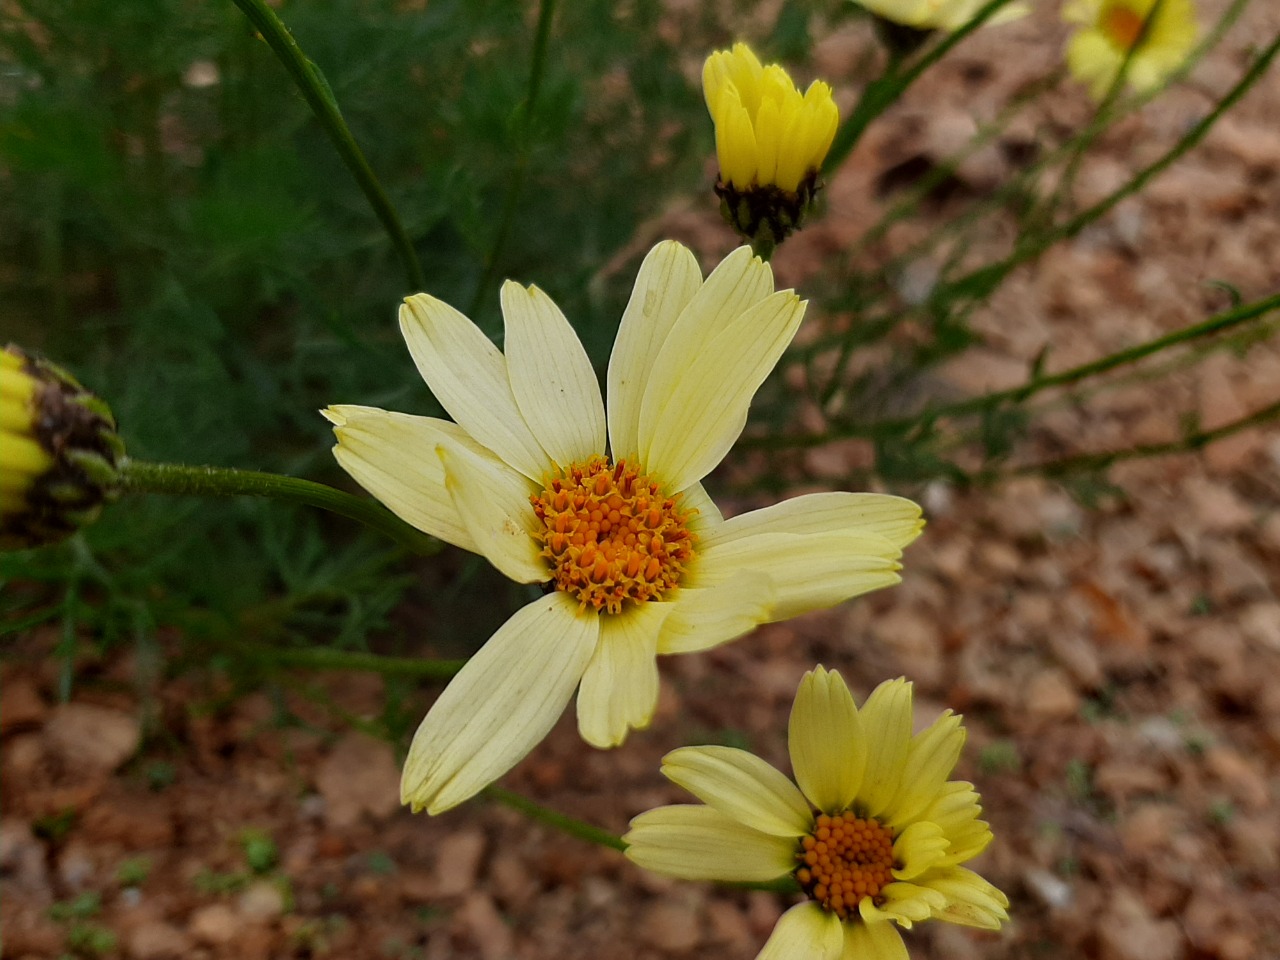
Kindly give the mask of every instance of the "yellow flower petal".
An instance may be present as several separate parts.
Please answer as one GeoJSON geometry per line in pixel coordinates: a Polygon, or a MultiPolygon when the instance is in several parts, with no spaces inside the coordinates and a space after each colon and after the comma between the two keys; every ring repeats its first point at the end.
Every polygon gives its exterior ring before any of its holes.
{"type": "Polygon", "coordinates": [[[930,873],[926,879],[930,888],[946,896],[946,905],[935,909],[934,915],[940,919],[963,925],[993,930],[999,929],[1008,919],[1007,909],[1009,901],[1003,892],[974,872],[962,867],[950,867],[930,873]]]}
{"type": "Polygon", "coordinates": [[[669,448],[684,461],[689,453],[674,433],[691,418],[691,412],[672,403],[676,394],[687,395],[681,384],[692,374],[702,378],[722,371],[719,358],[709,349],[719,334],[772,294],[773,282],[770,267],[752,255],[749,247],[740,247],[728,256],[710,275],[679,316],[654,359],[649,373],[641,406],[637,437],[641,457],[646,469],[662,478],[672,489],[679,490],[702,477],[676,473],[681,464],[664,462],[661,458],[663,448],[669,448]]]}
{"type": "Polygon", "coordinates": [[[645,387],[657,355],[680,314],[701,287],[702,275],[696,259],[688,248],[673,241],[665,241],[653,247],[641,265],[630,299],[624,311],[610,360],[607,378],[609,441],[614,459],[636,460],[639,453],[638,435],[641,404],[645,387]]]}
{"type": "Polygon", "coordinates": [[[842,960],[909,960],[909,954],[902,937],[893,923],[888,921],[871,923],[852,923],[844,926],[845,939],[842,960]]]}
{"type": "Polygon", "coordinates": [[[501,288],[501,302],[505,325],[505,346],[512,393],[524,419],[541,446],[560,467],[586,459],[605,450],[606,431],[604,407],[597,379],[583,345],[563,314],[549,296],[535,285],[527,288],[508,280],[501,288]]]}
{"type": "Polygon", "coordinates": [[[954,781],[943,784],[932,803],[920,814],[920,819],[937,824],[944,832],[951,844],[941,865],[951,865],[961,863],[978,855],[989,845],[992,835],[988,824],[978,819],[982,811],[977,794],[969,783],[954,781]]]}
{"type": "Polygon", "coordinates": [[[747,571],[715,587],[703,588],[681,588],[675,596],[672,610],[663,625],[658,642],[658,652],[664,654],[701,652],[742,636],[761,624],[772,620],[775,600],[773,584],[766,575],[747,571]]]}
{"type": "Polygon", "coordinates": [[[0,460],[3,464],[3,468],[0,472],[0,489],[11,490],[25,490],[30,483],[32,477],[40,475],[52,467],[55,461],[32,437],[19,435],[8,430],[0,430],[0,460]]]}
{"type": "Polygon", "coordinates": [[[903,866],[892,869],[893,876],[900,880],[913,880],[942,861],[950,844],[941,827],[932,822],[920,821],[911,824],[897,836],[893,848],[895,861],[903,866]]]}
{"type": "Polygon", "coordinates": [[[517,611],[469,661],[444,690],[418,728],[405,763],[401,787],[401,801],[435,815],[460,804],[507,772],[550,730],[568,702],[591,657],[599,635],[599,618],[595,613],[581,614],[567,594],[554,592],[517,611]]]}
{"type": "Polygon", "coordinates": [[[900,550],[916,539],[924,525],[919,506],[908,499],[873,493],[827,492],[795,497],[764,508],[730,518],[701,540],[704,548],[759,533],[785,533],[803,535],[828,532],[835,530],[874,534],[883,537],[900,550]]]}
{"type": "Polygon", "coordinates": [[[762,533],[720,543],[700,551],[695,570],[690,571],[690,584],[697,586],[716,586],[744,572],[753,571],[766,574],[773,583],[777,597],[773,617],[779,620],[835,605],[852,597],[899,582],[898,549],[879,536],[854,532],[833,531],[806,535],[762,533]]]}
{"type": "Polygon", "coordinates": [[[612,748],[622,743],[630,728],[643,729],[650,723],[658,699],[659,679],[656,658],[658,633],[674,604],[659,602],[628,606],[621,614],[601,616],[600,640],[583,676],[577,700],[578,728],[584,740],[599,748],[612,748]]]}
{"type": "Polygon", "coordinates": [[[918,817],[922,811],[934,801],[958,760],[966,738],[960,717],[947,710],[927,729],[911,739],[903,772],[901,791],[886,811],[886,817],[892,826],[899,827],[918,817]]]}
{"type": "Polygon", "coordinates": [[[475,454],[497,460],[453,422],[386,411],[375,408],[339,405],[320,412],[334,424],[337,443],[333,451],[338,462],[362,487],[410,525],[473,553],[480,549],[466,527],[445,486],[444,469],[435,449],[446,441],[466,447],[475,454]]]}
{"type": "Polygon", "coordinates": [[[925,921],[937,911],[945,908],[948,902],[945,895],[931,887],[903,881],[896,881],[883,887],[879,898],[883,903],[878,907],[871,898],[865,898],[859,902],[860,916],[867,925],[891,920],[908,929],[916,922],[925,921]]]}
{"type": "Polygon", "coordinates": [[[806,303],[788,290],[771,295],[729,322],[695,354],[686,359],[684,375],[671,384],[656,428],[645,431],[651,437],[645,460],[647,466],[677,489],[700,480],[722,460],[742,432],[752,398],[793,338],[804,315],[806,303]]]}
{"type": "Polygon", "coordinates": [[[789,719],[788,744],[793,772],[802,791],[816,807],[829,814],[840,813],[851,805],[860,788],[866,764],[867,744],[860,718],[852,697],[840,674],[818,666],[802,678],[789,719]]]}
{"type": "Polygon", "coordinates": [[[714,809],[701,805],[673,805],[646,811],[631,821],[630,830],[622,839],[627,843],[626,857],[645,869],[686,880],[716,880],[734,882],[764,882],[786,874],[795,866],[795,838],[773,836],[757,831],[736,822],[714,809]]]}
{"type": "Polygon", "coordinates": [[[456,509],[479,552],[507,577],[522,583],[540,583],[551,579],[551,571],[541,553],[541,546],[533,537],[540,523],[528,498],[538,490],[538,486],[504,463],[475,455],[461,445],[442,443],[435,449],[443,467],[446,488],[453,500],[456,509]]]}
{"type": "Polygon", "coordinates": [[[400,328],[417,368],[445,410],[472,437],[529,478],[539,481],[552,466],[551,459],[539,444],[519,410],[510,383],[506,359],[478,327],[457,310],[426,294],[416,294],[406,299],[400,310],[400,328]]]}
{"type": "Polygon", "coordinates": [[[682,747],[666,755],[661,763],[663,774],[710,806],[736,821],[761,832],[778,836],[798,838],[812,830],[813,817],[808,803],[800,791],[787,777],[759,758],[743,750],[721,746],[682,747]]]}
{"type": "Polygon", "coordinates": [[[792,907],[780,917],[769,939],[756,960],[840,960],[844,942],[844,933],[839,918],[810,901],[792,907]]]}
{"type": "Polygon", "coordinates": [[[858,794],[858,802],[871,816],[879,816],[898,794],[912,730],[912,685],[901,678],[882,683],[869,695],[860,712],[864,734],[868,743],[868,754],[863,783],[858,794]]]}

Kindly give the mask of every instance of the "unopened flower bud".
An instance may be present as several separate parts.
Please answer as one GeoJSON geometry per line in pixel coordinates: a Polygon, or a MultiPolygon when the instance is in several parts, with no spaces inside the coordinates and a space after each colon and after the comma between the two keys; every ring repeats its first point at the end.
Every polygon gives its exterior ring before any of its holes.
{"type": "Polygon", "coordinates": [[[716,188],[726,220],[764,257],[798,227],[811,206],[819,186],[819,172],[835,136],[839,117],[829,84],[815,80],[802,95],[786,71],[778,65],[763,66],[746,44],[738,43],[731,50],[713,53],[704,63],[703,78],[704,96],[715,127],[719,176],[716,188]]]}
{"type": "Polygon", "coordinates": [[[0,351],[0,549],[18,549],[56,542],[97,518],[104,504],[117,498],[120,488],[119,464],[125,453],[112,413],[106,404],[57,366],[10,345],[0,351]]]}

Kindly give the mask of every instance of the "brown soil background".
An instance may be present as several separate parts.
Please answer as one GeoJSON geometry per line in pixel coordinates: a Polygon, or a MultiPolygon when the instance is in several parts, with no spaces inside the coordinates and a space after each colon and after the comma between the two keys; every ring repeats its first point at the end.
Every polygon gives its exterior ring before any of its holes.
{"type": "MultiPolygon", "coordinates": [[[[915,680],[918,723],[949,706],[965,712],[970,740],[957,775],[976,782],[997,839],[975,866],[1011,896],[1011,923],[997,935],[932,922],[906,935],[913,957],[1187,960],[1280,958],[1280,435],[1274,427],[1244,433],[1199,453],[1124,464],[1111,475],[1125,493],[1087,511],[1056,486],[1035,478],[966,494],[936,483],[919,494],[931,523],[907,555],[903,585],[825,613],[770,627],[713,653],[664,660],[661,704],[653,726],[610,754],[583,747],[570,716],[503,783],[548,805],[620,833],[634,813],[682,797],[657,771],[665,750],[730,731],[785,770],[785,720],[799,677],[817,661],[842,671],[860,700],[880,679],[903,674],[915,680]]],[[[95,890],[103,905],[91,922],[117,935],[110,957],[609,958],[754,957],[788,900],[772,894],[679,883],[644,874],[615,853],[565,836],[493,803],[474,803],[435,820],[398,810],[394,749],[353,729],[359,718],[377,716],[384,690],[376,676],[335,674],[318,679],[352,724],[299,699],[288,706],[312,725],[281,730],[265,693],[221,701],[216,676],[187,675],[139,695],[137,660],[113,663],[57,704],[54,667],[29,665],[6,665],[0,688],[4,806],[0,832],[4,958],[60,957],[75,948],[74,923],[50,918],[49,906],[95,890]],[[209,877],[244,872],[243,830],[269,835],[280,852],[276,868],[218,891],[209,877]],[[175,776],[164,790],[147,786],[143,725],[159,730],[175,776]],[[120,881],[120,864],[143,855],[152,867],[136,887],[120,881]],[[74,809],[69,832],[50,840],[49,817],[74,809]]],[[[1212,279],[1232,282],[1247,301],[1280,289],[1280,76],[1274,69],[1190,156],[1094,227],[1016,274],[976,318],[985,343],[945,369],[945,388],[959,393],[1017,384],[1046,343],[1056,370],[1193,322],[1227,305],[1212,279]]],[[[785,246],[774,263],[782,283],[802,285],[820,259],[836,257],[892,199],[875,195],[877,177],[909,155],[944,156],[1060,50],[1066,32],[1047,8],[1024,21],[982,33],[936,70],[870,132],[830,190],[826,217],[785,246]]],[[[1278,398],[1280,345],[1271,341],[1240,355],[1221,353],[1159,382],[1110,391],[1052,413],[1036,430],[1030,453],[1062,454],[1172,439],[1189,411],[1211,428],[1278,398]]],[[[1258,0],[1189,82],[1110,130],[1081,171],[1080,199],[1098,198],[1167,146],[1236,80],[1248,50],[1280,31],[1280,6],[1258,0]]],[[[692,240],[710,263],[734,243],[706,209],[669,215],[654,230],[692,240]]],[[[961,184],[978,195],[1008,174],[1013,138],[1035,136],[1036,124],[1013,130],[960,169],[961,184]]],[[[857,443],[809,453],[797,491],[822,488],[866,459],[857,443]]],[[[821,40],[818,62],[842,89],[869,37],[861,26],[821,40]]],[[[1079,129],[1090,116],[1084,92],[1067,84],[1037,105],[1035,120],[1079,129]]],[[[945,206],[891,234],[877,255],[889,255],[960,208],[945,206]]],[[[19,652],[48,653],[52,637],[19,637],[19,652]]],[[[1207,3],[1202,23],[1225,5],[1207,3]]]]}

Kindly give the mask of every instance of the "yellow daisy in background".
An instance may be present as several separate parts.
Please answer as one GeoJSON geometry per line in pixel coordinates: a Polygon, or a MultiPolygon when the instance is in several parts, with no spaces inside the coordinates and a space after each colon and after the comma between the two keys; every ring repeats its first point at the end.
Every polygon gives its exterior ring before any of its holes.
{"type": "Polygon", "coordinates": [[[479,554],[516,582],[545,584],[548,593],[515,613],[456,676],[431,708],[413,739],[402,778],[402,801],[435,814],[462,803],[511,768],[549,731],[576,689],[579,732],[593,746],[611,747],[651,721],[658,693],[657,655],[705,650],[745,634],[758,624],[794,616],[897,582],[900,552],[923,527],[918,506],[908,500],[873,494],[832,493],[803,496],[725,521],[699,482],[721,461],[743,429],[752,397],[795,334],[806,305],[791,291],[774,291],[771,269],[741,247],[704,279],[691,251],[664,241],[643,260],[607,369],[608,413],[587,354],[563,314],[542,290],[507,282],[500,293],[505,325],[505,356],[465,315],[423,293],[408,298],[400,311],[400,327],[419,370],[453,422],[355,406],[333,406],[324,413],[335,425],[337,460],[360,484],[403,519],[429,534],[479,554]]]}
{"type": "Polygon", "coordinates": [[[1063,9],[1063,19],[1081,26],[1067,44],[1067,64],[1073,75],[1088,86],[1094,99],[1102,99],[1116,79],[1128,55],[1126,80],[1133,89],[1141,93],[1157,89],[1185,62],[1199,36],[1192,0],[1072,0],[1063,9]]]}
{"type": "Polygon", "coordinates": [[[759,958],[803,957],[807,960],[902,960],[908,954],[897,928],[934,918],[995,931],[1007,918],[1008,899],[1000,890],[961,864],[980,854],[993,839],[972,784],[948,780],[966,738],[959,717],[946,710],[929,728],[913,736],[912,685],[901,679],[881,683],[859,710],[839,673],[819,667],[803,677],[790,716],[789,751],[797,786],[767,763],[744,750],[715,746],[680,748],[664,757],[663,773],[706,804],[668,806],[645,812],[632,820],[625,855],[645,869],[684,879],[764,883],[790,874],[808,898],[782,915],[759,958]]]}
{"type": "MultiPolygon", "coordinates": [[[[892,23],[922,31],[940,30],[946,32],[953,32],[968,24],[989,0],[853,0],[860,6],[877,16],[892,23]]],[[[1029,9],[1027,3],[1015,2],[1002,7],[986,21],[985,26],[1007,22],[1025,15],[1029,9]]]]}
{"type": "Polygon", "coordinates": [[[779,64],[764,66],[745,43],[736,43],[731,50],[712,53],[703,64],[703,94],[715,128],[716,148],[720,174],[717,186],[727,220],[743,236],[758,246],[762,231],[769,231],[765,253],[799,226],[818,186],[818,174],[835,137],[840,117],[829,84],[815,79],[802,96],[788,73],[779,64]]]}

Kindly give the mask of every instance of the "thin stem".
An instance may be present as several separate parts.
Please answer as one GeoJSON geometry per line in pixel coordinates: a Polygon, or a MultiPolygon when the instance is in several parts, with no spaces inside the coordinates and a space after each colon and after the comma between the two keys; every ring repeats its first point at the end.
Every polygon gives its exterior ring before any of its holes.
{"type": "Polygon", "coordinates": [[[603,829],[541,805],[522,795],[498,786],[490,786],[485,790],[485,795],[524,814],[531,819],[544,823],[582,840],[619,851],[624,851],[627,845],[622,838],[603,829]]]}
{"type": "Polygon", "coordinates": [[[425,287],[424,275],[412,243],[389,199],[350,131],[329,85],[318,66],[306,57],[289,31],[274,11],[262,0],[233,0],[270,46],[298,86],[347,167],[361,188],[400,256],[410,289],[418,292],[425,287]]]}
{"type": "Polygon", "coordinates": [[[522,192],[529,162],[529,141],[532,122],[545,68],[551,26],[555,9],[555,0],[542,0],[540,7],[526,96],[521,106],[520,126],[517,132],[517,154],[499,220],[499,225],[488,253],[468,312],[472,317],[477,314],[485,292],[495,277],[502,252],[510,232],[519,198],[522,192]]]}
{"type": "Polygon", "coordinates": [[[207,496],[254,496],[317,507],[360,522],[389,537],[413,552],[429,556],[439,551],[440,542],[405,523],[376,501],[354,496],[320,483],[271,473],[224,468],[147,462],[127,459],[121,465],[122,485],[127,492],[207,496]]]}
{"type": "Polygon", "coordinates": [[[1037,257],[1060,240],[1072,238],[1111,210],[1124,199],[1141,191],[1147,184],[1200,142],[1214,125],[1261,77],[1280,50],[1280,35],[1277,35],[1263,52],[1259,54],[1237,84],[1220,100],[1212,111],[1196,124],[1169,150],[1154,162],[1141,170],[1122,186],[1092,206],[1038,237],[1019,244],[1012,254],[1002,260],[974,270],[957,279],[940,284],[933,291],[931,301],[937,304],[963,295],[979,300],[990,294],[1014,268],[1037,257]]]}
{"type": "Polygon", "coordinates": [[[1178,440],[1108,451],[1076,455],[1055,460],[1023,465],[1010,470],[987,470],[974,476],[976,482],[989,483],[1011,477],[1031,474],[1054,477],[1083,472],[1096,472],[1123,461],[1167,455],[1198,450],[1216,441],[1280,417],[1280,400],[1252,413],[1210,430],[1196,430],[1186,433],[1178,440]]]}
{"type": "Polygon", "coordinates": [[[465,664],[467,660],[435,660],[407,657],[396,657],[321,647],[289,649],[273,649],[255,645],[244,650],[253,660],[266,661],[279,666],[314,670],[357,671],[373,672],[389,676],[405,676],[439,680],[450,680],[465,664]]]}
{"type": "Polygon", "coordinates": [[[920,422],[980,413],[1008,401],[1022,402],[1045,390],[1075,383],[1137,361],[1172,347],[1233,328],[1280,308],[1280,293],[1221,313],[1206,320],[1098,359],[1051,375],[1036,375],[1020,386],[977,396],[943,406],[927,409],[912,416],[874,421],[866,424],[853,424],[821,433],[793,436],[745,437],[739,441],[738,448],[773,449],[800,448],[819,446],[837,439],[901,435],[920,422]]]}
{"type": "MultiPolygon", "coordinates": [[[[917,317],[956,297],[965,296],[978,301],[991,293],[1014,268],[1037,257],[1060,240],[1072,238],[1123,200],[1144,188],[1147,183],[1196,145],[1224,113],[1233,106],[1262,75],[1276,55],[1280,40],[1279,34],[1269,47],[1260,53],[1241,79],[1215,106],[1211,113],[1193,127],[1166,153],[1109,195],[1056,228],[1049,228],[1037,237],[1027,236],[1019,241],[1013,253],[1002,260],[976,268],[956,279],[942,281],[935,287],[926,306],[896,311],[879,317],[866,318],[858,326],[859,341],[864,342],[882,338],[904,321],[917,317]]],[[[821,337],[795,351],[790,362],[804,362],[825,351],[839,347],[847,341],[848,334],[840,333],[821,337]]],[[[929,240],[916,246],[922,251],[949,229],[945,224],[942,231],[935,231],[929,240]]],[[[1238,16],[1239,8],[1234,5],[1223,18],[1238,16]]],[[[1005,187],[994,195],[1003,198],[1005,187]]],[[[890,263],[906,259],[905,254],[890,263]]]]}

